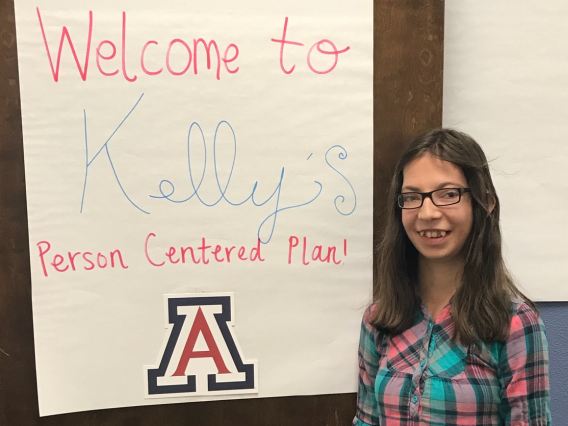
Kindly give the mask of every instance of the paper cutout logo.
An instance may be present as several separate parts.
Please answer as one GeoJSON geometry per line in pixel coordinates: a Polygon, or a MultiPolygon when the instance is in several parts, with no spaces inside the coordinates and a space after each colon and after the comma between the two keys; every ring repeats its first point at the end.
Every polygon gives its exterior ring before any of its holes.
{"type": "Polygon", "coordinates": [[[244,361],[240,348],[233,332],[234,323],[233,314],[233,294],[188,295],[165,295],[167,336],[155,366],[145,366],[146,397],[166,397],[200,395],[215,395],[245,393],[257,393],[257,366],[255,360],[244,361]]]}

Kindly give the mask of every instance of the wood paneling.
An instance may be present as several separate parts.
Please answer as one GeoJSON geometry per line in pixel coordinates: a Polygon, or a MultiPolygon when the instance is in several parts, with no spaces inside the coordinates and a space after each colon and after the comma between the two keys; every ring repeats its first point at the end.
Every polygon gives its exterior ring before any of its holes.
{"type": "MultiPolygon", "coordinates": [[[[352,394],[278,398],[126,408],[77,413],[39,418],[37,400],[32,322],[31,293],[20,103],[13,0],[0,0],[0,326],[0,426],[119,426],[181,425],[236,426],[280,425],[285,426],[349,425],[354,414],[356,397],[352,394]]],[[[441,125],[442,111],[443,27],[444,4],[442,0],[375,0],[375,44],[374,107],[375,237],[382,231],[382,206],[394,164],[405,143],[421,132],[441,125]]]]}
{"type": "Polygon", "coordinates": [[[397,159],[404,148],[414,137],[428,130],[442,125],[444,3],[440,0],[390,0],[388,1],[375,1],[374,65],[374,227],[375,242],[379,240],[383,227],[385,198],[397,159]]]}

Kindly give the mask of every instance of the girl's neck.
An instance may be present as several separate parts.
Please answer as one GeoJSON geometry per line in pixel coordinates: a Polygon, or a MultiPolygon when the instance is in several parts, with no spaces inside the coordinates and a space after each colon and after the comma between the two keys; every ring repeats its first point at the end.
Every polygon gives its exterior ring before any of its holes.
{"type": "Polygon", "coordinates": [[[439,314],[448,303],[461,282],[463,270],[463,262],[459,261],[437,261],[428,259],[420,258],[418,265],[419,287],[422,300],[433,320],[435,320],[439,314]]]}

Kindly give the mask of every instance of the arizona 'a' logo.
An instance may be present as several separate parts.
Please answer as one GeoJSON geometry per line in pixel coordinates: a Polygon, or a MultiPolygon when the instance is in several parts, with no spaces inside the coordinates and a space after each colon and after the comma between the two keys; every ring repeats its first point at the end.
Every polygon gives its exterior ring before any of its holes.
{"type": "Polygon", "coordinates": [[[157,365],[145,367],[146,397],[155,397],[249,393],[257,393],[257,370],[256,361],[244,362],[241,351],[233,333],[233,294],[228,294],[201,295],[167,295],[165,299],[166,305],[168,334],[157,361],[157,365]]]}

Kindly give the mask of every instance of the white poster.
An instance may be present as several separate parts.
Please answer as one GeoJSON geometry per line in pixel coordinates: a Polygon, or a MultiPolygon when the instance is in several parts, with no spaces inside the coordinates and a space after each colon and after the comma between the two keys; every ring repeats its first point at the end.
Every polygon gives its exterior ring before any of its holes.
{"type": "Polygon", "coordinates": [[[568,209],[568,156],[566,107],[568,96],[568,2],[561,0],[538,2],[527,0],[461,0],[446,2],[443,124],[472,134],[485,150],[501,202],[502,222],[506,260],[521,289],[532,299],[540,301],[568,301],[568,252],[566,248],[568,228],[564,226],[568,209]]]}
{"type": "Polygon", "coordinates": [[[125,1],[15,0],[27,188],[36,362],[40,415],[115,407],[224,399],[355,392],[357,384],[357,345],[361,315],[370,298],[372,278],[372,2],[289,1],[282,3],[255,1],[125,1]]]}

